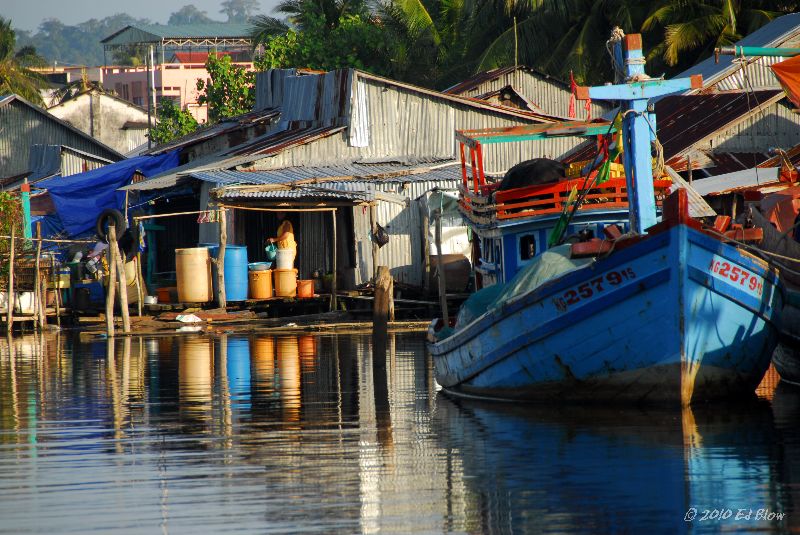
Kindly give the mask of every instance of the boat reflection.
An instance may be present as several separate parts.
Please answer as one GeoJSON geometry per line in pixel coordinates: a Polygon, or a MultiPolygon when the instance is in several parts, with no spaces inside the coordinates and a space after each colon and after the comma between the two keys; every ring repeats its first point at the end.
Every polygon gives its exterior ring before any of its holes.
{"type": "Polygon", "coordinates": [[[474,512],[466,519],[468,532],[503,532],[508,525],[520,532],[636,532],[646,525],[673,532],[766,531],[787,529],[792,521],[788,514],[780,520],[756,519],[758,510],[787,514],[791,506],[783,494],[775,492],[776,466],[775,430],[769,404],[763,401],[740,407],[697,408],[674,412],[558,407],[516,407],[453,399],[439,394],[434,415],[439,438],[448,452],[449,477],[467,485],[466,510],[474,512]],[[749,520],[742,511],[753,511],[749,520]]]}

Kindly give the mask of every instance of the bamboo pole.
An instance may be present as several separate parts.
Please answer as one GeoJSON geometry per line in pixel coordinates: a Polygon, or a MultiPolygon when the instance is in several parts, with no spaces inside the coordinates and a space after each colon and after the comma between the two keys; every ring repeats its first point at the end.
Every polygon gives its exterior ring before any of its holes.
{"type": "Polygon", "coordinates": [[[370,225],[372,234],[371,234],[373,273],[373,280],[377,282],[378,272],[378,258],[379,248],[376,240],[377,226],[377,210],[374,203],[370,205],[369,210],[370,225]]]}
{"type": "MultiPolygon", "coordinates": [[[[119,296],[121,313],[123,321],[123,333],[130,333],[130,322],[128,301],[127,292],[127,278],[124,266],[125,262],[119,250],[116,235],[116,230],[109,229],[109,247],[114,251],[112,256],[116,259],[117,269],[117,277],[119,284],[119,296]]],[[[116,281],[111,280],[108,284],[112,284],[116,281]]]]}
{"type": "MultiPolygon", "coordinates": [[[[87,240],[69,240],[61,239],[41,238],[40,241],[47,243],[58,243],[81,244],[93,244],[97,241],[87,240]]],[[[11,236],[5,235],[0,235],[0,238],[21,241],[38,241],[34,238],[27,239],[20,237],[16,237],[14,232],[11,236]]]]}
{"type": "Polygon", "coordinates": [[[116,249],[110,246],[111,243],[116,243],[116,232],[114,224],[110,224],[108,232],[109,239],[108,260],[109,270],[106,297],[106,318],[107,336],[111,339],[114,335],[114,310],[116,278],[116,271],[117,267],[115,255],[116,249]]]}
{"type": "Polygon", "coordinates": [[[8,287],[7,296],[7,333],[10,338],[13,328],[14,289],[14,260],[15,252],[14,241],[16,234],[16,226],[12,224],[10,249],[9,260],[8,287]]]}
{"type": "Polygon", "coordinates": [[[441,243],[441,235],[442,231],[441,224],[441,211],[436,211],[434,215],[435,219],[435,239],[437,251],[437,260],[438,282],[439,295],[442,317],[445,327],[449,326],[449,318],[446,291],[446,283],[444,271],[442,250],[441,243]]]}
{"type": "Polygon", "coordinates": [[[218,294],[219,308],[226,309],[227,305],[224,275],[224,265],[227,235],[227,224],[225,211],[223,211],[219,220],[220,240],[217,261],[218,294]]]}
{"type": "Polygon", "coordinates": [[[331,292],[330,309],[334,312],[337,308],[337,230],[336,223],[337,211],[335,210],[331,212],[332,218],[333,242],[333,250],[332,269],[333,277],[331,283],[331,292]]]}
{"type": "Polygon", "coordinates": [[[137,252],[137,276],[140,282],[141,286],[141,291],[143,296],[149,295],[149,292],[143,273],[141,256],[141,252],[137,252]]]}
{"type": "Polygon", "coordinates": [[[34,285],[34,311],[35,322],[40,331],[43,331],[46,320],[44,316],[45,312],[42,303],[43,298],[41,290],[41,275],[40,271],[41,261],[41,250],[42,246],[41,237],[41,226],[39,222],[36,223],[36,236],[38,240],[37,244],[35,262],[34,285]]]}

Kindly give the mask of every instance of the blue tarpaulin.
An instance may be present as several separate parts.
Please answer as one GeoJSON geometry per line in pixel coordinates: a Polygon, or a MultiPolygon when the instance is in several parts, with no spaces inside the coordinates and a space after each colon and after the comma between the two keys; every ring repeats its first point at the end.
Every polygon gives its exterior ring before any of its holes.
{"type": "Polygon", "coordinates": [[[124,160],[80,174],[40,181],[37,186],[48,190],[64,228],[71,237],[78,237],[93,233],[97,218],[104,209],[111,208],[122,210],[124,206],[125,193],[117,190],[130,183],[134,173],[138,172],[148,178],[178,166],[178,150],[168,153],[155,156],[145,155],[124,160]]]}

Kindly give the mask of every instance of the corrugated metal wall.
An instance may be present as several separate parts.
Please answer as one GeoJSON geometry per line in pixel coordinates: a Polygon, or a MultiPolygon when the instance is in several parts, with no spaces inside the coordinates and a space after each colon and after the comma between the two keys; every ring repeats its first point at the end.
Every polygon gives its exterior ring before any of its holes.
{"type": "Polygon", "coordinates": [[[762,113],[757,113],[734,127],[715,136],[708,142],[698,147],[710,150],[722,150],[728,152],[761,152],[766,153],[772,147],[780,147],[787,148],[797,145],[800,128],[800,115],[794,112],[792,105],[784,99],[769,107],[762,113]]]}
{"type": "Polygon", "coordinates": [[[18,101],[13,101],[8,104],[0,107],[0,177],[7,177],[17,175],[28,171],[28,165],[30,146],[34,144],[53,145],[64,145],[102,157],[116,161],[118,157],[113,153],[103,149],[101,145],[93,142],[53,120],[49,120],[44,116],[18,101]]]}
{"type": "Polygon", "coordinates": [[[68,176],[81,173],[101,167],[108,163],[84,154],[77,153],[64,147],[61,153],[61,176],[68,176]]]}
{"type": "MultiPolygon", "coordinates": [[[[411,286],[422,287],[424,271],[422,244],[422,223],[417,203],[411,202],[433,188],[456,191],[459,180],[441,181],[418,181],[402,183],[375,183],[376,189],[381,192],[404,196],[410,201],[404,205],[386,201],[378,201],[376,208],[377,223],[385,228],[390,237],[389,242],[378,251],[378,263],[389,267],[395,280],[411,286]]],[[[357,285],[371,280],[373,271],[371,232],[369,209],[365,207],[354,207],[353,212],[353,220],[356,261],[355,272],[357,285]]]]}
{"type": "MultiPolygon", "coordinates": [[[[474,88],[464,92],[463,96],[475,97],[490,92],[499,90],[507,86],[511,85],[537,106],[545,113],[567,118],[571,93],[565,84],[540,74],[523,69],[518,69],[510,73],[504,74],[493,80],[489,80],[480,84],[474,88]]],[[[611,108],[607,105],[596,101],[591,104],[592,118],[599,117],[611,108]]],[[[586,119],[583,102],[576,102],[576,112],[579,119],[586,119]]]]}
{"type": "MultiPolygon", "coordinates": [[[[482,110],[452,101],[443,100],[371,79],[357,77],[358,88],[352,98],[366,99],[366,107],[363,102],[355,102],[351,108],[357,110],[349,129],[356,132],[342,132],[312,143],[290,148],[273,157],[256,162],[253,169],[274,169],[292,166],[328,164],[369,159],[416,161],[427,159],[456,159],[455,130],[508,127],[526,123],[524,119],[506,116],[490,110],[482,110]],[[357,140],[357,144],[367,146],[352,146],[350,140],[357,140]]],[[[486,171],[500,174],[521,161],[537,157],[557,158],[581,143],[582,137],[555,137],[537,141],[486,145],[486,171]]]]}

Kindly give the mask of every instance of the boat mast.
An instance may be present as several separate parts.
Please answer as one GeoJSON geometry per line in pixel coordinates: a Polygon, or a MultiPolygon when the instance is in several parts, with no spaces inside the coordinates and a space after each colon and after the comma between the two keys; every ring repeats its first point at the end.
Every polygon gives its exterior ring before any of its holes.
{"type": "Polygon", "coordinates": [[[625,81],[621,84],[578,88],[578,98],[619,101],[623,115],[622,127],[624,144],[623,162],[625,169],[630,212],[630,229],[642,235],[647,228],[656,224],[656,207],[653,183],[651,140],[656,128],[654,113],[648,112],[647,105],[650,98],[702,87],[702,76],[667,80],[650,78],[644,71],[645,58],[642,52],[641,34],[624,35],[619,28],[615,28],[610,41],[614,48],[615,67],[621,71],[625,81]]]}

